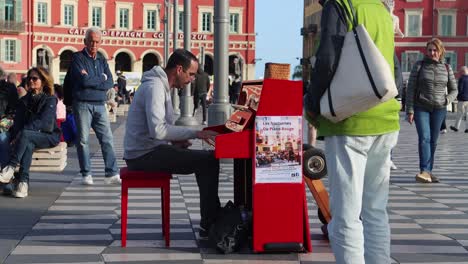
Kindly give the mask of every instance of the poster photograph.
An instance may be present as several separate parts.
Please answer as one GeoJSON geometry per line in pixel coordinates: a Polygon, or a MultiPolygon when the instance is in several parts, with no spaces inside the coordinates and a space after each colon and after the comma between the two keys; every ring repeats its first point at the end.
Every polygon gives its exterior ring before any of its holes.
{"type": "Polygon", "coordinates": [[[256,131],[256,160],[255,183],[302,183],[302,116],[257,116],[255,121],[256,131]]]}

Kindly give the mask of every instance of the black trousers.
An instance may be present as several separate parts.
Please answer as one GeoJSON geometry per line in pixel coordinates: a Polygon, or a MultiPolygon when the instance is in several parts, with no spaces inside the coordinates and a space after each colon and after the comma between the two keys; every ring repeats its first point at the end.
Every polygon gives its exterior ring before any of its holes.
{"type": "Polygon", "coordinates": [[[127,165],[129,170],[156,171],[169,172],[175,174],[188,174],[195,173],[197,184],[199,188],[200,198],[200,204],[201,220],[200,225],[205,228],[209,227],[216,217],[220,204],[218,193],[219,175],[219,160],[215,158],[213,151],[185,149],[171,145],[160,145],[150,152],[136,159],[126,160],[127,165]]]}
{"type": "Polygon", "coordinates": [[[198,92],[195,92],[194,95],[194,110],[193,115],[195,114],[196,108],[197,110],[200,102],[201,104],[203,117],[203,121],[206,121],[207,115],[207,103],[206,99],[207,93],[198,94],[198,92]]]}

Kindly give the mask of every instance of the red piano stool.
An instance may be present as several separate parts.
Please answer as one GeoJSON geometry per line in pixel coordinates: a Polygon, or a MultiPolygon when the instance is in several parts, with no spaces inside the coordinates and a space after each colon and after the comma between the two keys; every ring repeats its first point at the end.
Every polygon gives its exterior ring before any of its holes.
{"type": "Polygon", "coordinates": [[[121,246],[126,248],[127,230],[128,196],[128,188],[160,188],[161,190],[162,223],[162,233],[165,239],[165,246],[169,248],[170,242],[170,180],[173,174],[162,172],[129,171],[126,166],[120,169],[120,177],[122,181],[121,186],[121,246]]]}

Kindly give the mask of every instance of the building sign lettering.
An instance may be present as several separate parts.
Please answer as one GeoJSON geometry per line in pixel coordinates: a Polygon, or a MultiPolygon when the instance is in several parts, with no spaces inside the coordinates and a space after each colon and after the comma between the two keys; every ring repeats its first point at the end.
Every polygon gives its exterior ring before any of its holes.
{"type": "MultiPolygon", "coordinates": [[[[147,36],[147,32],[126,31],[114,30],[102,30],[102,35],[105,36],[114,37],[137,38],[146,38],[147,36]]],[[[81,28],[72,28],[68,30],[68,34],[73,35],[85,35],[87,29],[81,28]]],[[[207,40],[207,35],[205,34],[192,33],[191,36],[191,40],[207,40]]],[[[152,34],[151,33],[151,37],[157,39],[163,39],[164,37],[164,33],[162,32],[156,32],[152,34]]],[[[183,33],[178,33],[178,37],[179,39],[183,39],[184,35],[183,33]]]]}

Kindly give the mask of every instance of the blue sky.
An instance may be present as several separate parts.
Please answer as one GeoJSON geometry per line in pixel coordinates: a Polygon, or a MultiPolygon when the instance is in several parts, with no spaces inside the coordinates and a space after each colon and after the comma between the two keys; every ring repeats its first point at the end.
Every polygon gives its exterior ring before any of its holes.
{"type": "Polygon", "coordinates": [[[257,79],[263,76],[264,68],[264,64],[268,62],[283,63],[287,63],[291,64],[291,70],[300,63],[296,57],[302,57],[302,38],[300,34],[300,30],[303,20],[303,0],[255,0],[255,32],[257,33],[256,40],[256,58],[261,60],[256,62],[256,71],[255,76],[257,79]]]}

